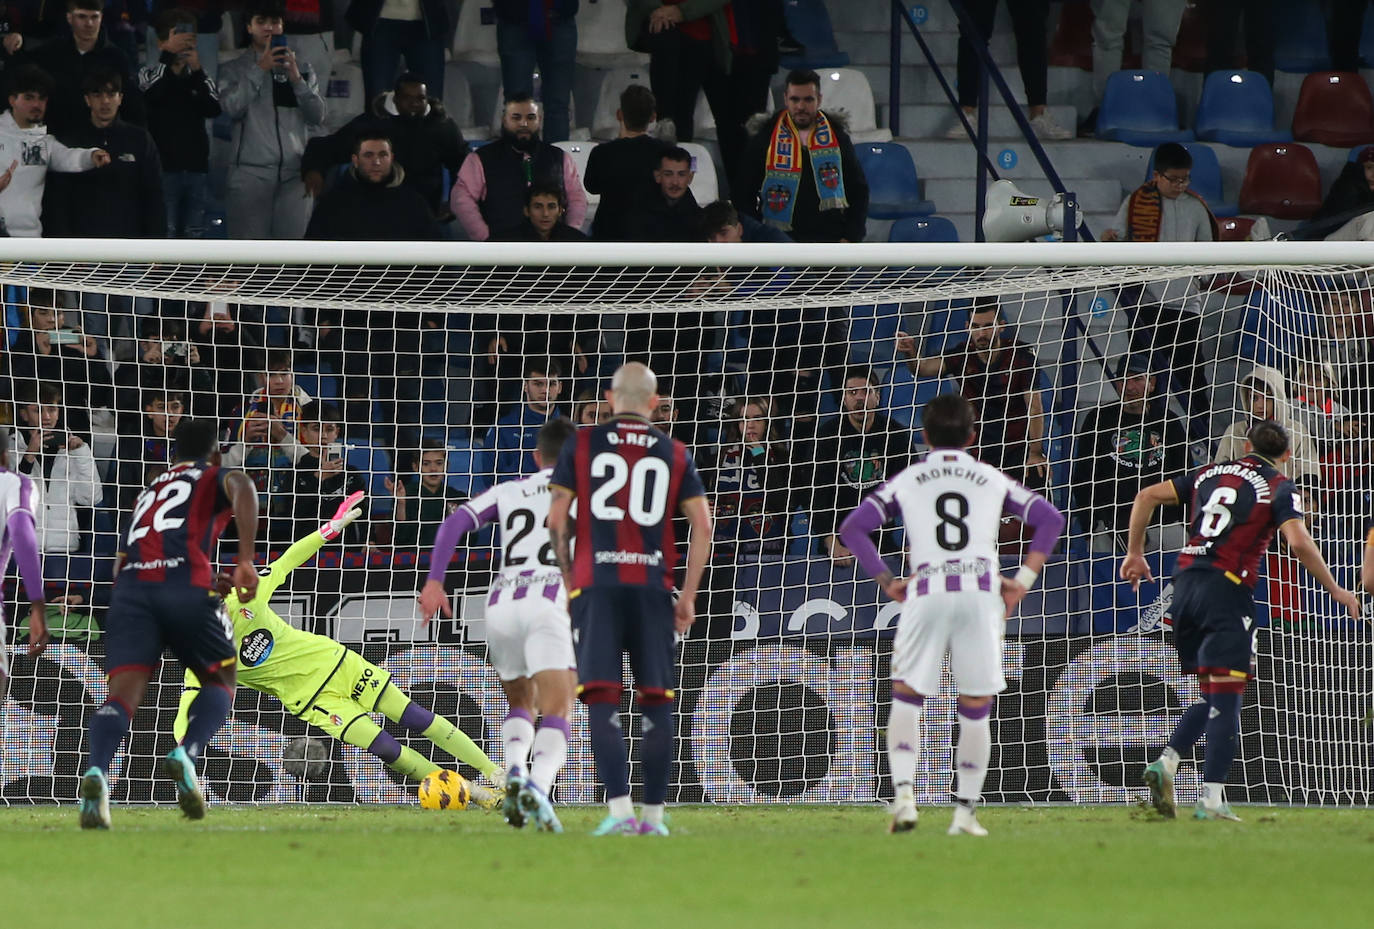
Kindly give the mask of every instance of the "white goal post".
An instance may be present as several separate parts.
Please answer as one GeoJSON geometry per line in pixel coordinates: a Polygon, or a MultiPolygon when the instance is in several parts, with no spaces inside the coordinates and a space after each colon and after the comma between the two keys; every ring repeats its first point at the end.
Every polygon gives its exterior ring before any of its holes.
{"type": "MultiPolygon", "coordinates": [[[[43,565],[57,641],[39,661],[24,657],[14,567],[3,578],[12,684],[0,711],[0,803],[70,802],[84,758],[87,718],[104,698],[101,637],[111,561],[130,498],[168,455],[161,429],[169,413],[218,419],[226,452],[252,472],[263,493],[262,555],[274,558],[309,520],[329,459],[370,498],[358,530],[294,573],[273,604],[293,624],[358,648],[418,702],[454,719],[496,758],[504,701],[485,657],[483,607],[493,559],[490,533],[465,542],[447,573],[457,619],[421,627],[413,605],[437,522],[461,499],[527,467],[528,435],[551,411],[595,420],[608,374],[625,358],[647,358],[663,378],[663,426],[691,445],[718,517],[715,551],[693,634],[682,644],[677,775],[669,799],[685,802],[871,802],[889,797],[884,742],[895,609],[827,538],[858,497],[921,452],[920,410],[939,391],[963,390],[981,411],[981,452],[1043,488],[1071,517],[1065,539],[1007,632],[1005,692],[995,706],[987,801],[1124,803],[1143,796],[1138,771],[1197,693],[1167,646],[1168,571],[1184,535],[1179,513],[1166,511],[1151,528],[1149,557],[1160,582],[1133,594],[1118,581],[1121,493],[1238,449],[1244,422],[1267,411],[1294,428],[1293,475],[1303,490],[1313,534],[1342,584],[1355,587],[1374,496],[1374,246],[1364,243],[683,245],[0,239],[2,439],[15,455],[30,441],[29,406],[55,394],[73,448],[36,454],[36,479],[60,483],[45,509],[43,565]],[[965,349],[995,308],[991,361],[970,362],[965,349]],[[337,439],[311,447],[298,425],[337,424],[337,439]]],[[[1259,566],[1259,680],[1246,691],[1230,797],[1253,802],[1368,806],[1374,798],[1374,649],[1368,624],[1351,624],[1288,554],[1275,547],[1259,566]]],[[[215,798],[241,802],[409,802],[414,794],[362,750],[328,742],[329,759],[299,778],[282,754],[308,730],[273,698],[240,688],[232,721],[207,750],[206,780],[215,798]]],[[[169,658],[116,761],[114,795],[119,802],[171,802],[152,762],[169,747],[182,676],[169,658]]],[[[917,802],[948,800],[955,701],[948,685],[928,702],[917,802]]],[[[557,794],[564,803],[599,800],[582,712],[557,794]]],[[[1179,802],[1192,802],[1201,777],[1185,759],[1179,802]]],[[[910,527],[898,527],[881,545],[895,566],[910,527]]],[[[1019,563],[1020,539],[1008,526],[1002,568],[1019,563]]]]}

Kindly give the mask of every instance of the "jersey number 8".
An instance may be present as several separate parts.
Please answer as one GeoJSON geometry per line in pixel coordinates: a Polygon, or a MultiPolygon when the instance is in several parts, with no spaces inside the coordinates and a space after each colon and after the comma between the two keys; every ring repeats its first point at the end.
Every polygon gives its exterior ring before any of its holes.
{"type": "Polygon", "coordinates": [[[591,513],[594,518],[609,521],[622,521],[627,513],[613,502],[613,498],[629,482],[629,515],[634,522],[644,528],[659,525],[666,514],[670,472],[668,464],[660,458],[646,457],[638,459],[631,468],[619,454],[603,451],[592,459],[590,469],[592,479],[606,479],[591,495],[591,513]]]}

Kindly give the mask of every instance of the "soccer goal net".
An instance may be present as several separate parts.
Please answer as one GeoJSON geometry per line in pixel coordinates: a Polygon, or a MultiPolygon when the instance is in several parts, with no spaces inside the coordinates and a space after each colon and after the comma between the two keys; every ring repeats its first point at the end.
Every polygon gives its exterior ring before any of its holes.
{"type": "MultiPolygon", "coordinates": [[[[585,425],[606,419],[608,376],[627,358],[647,361],[660,378],[655,422],[691,448],[715,513],[714,544],[694,629],[680,646],[677,761],[671,798],[683,802],[872,802],[890,797],[884,743],[893,634],[900,615],[834,539],[837,523],[864,495],[923,453],[922,408],[939,392],[961,391],[979,410],[978,454],[1051,498],[1071,520],[1038,585],[1006,627],[1004,670],[1010,686],[996,701],[987,801],[1124,803],[1144,796],[1137,777],[1197,692],[1169,648],[1169,575],[1186,535],[1182,510],[1164,508],[1149,529],[1147,550],[1157,582],[1135,592],[1116,579],[1131,499],[1140,487],[1242,452],[1248,423],[1277,418],[1293,438],[1286,470],[1303,491],[1309,527],[1341,584],[1357,588],[1374,483],[1374,253],[1360,247],[1275,243],[1222,245],[562,246],[6,241],[0,250],[5,317],[1,419],[11,465],[42,486],[39,528],[52,645],[39,660],[26,657],[26,604],[12,567],[4,585],[12,685],[0,711],[0,793],[7,802],[71,802],[86,757],[86,722],[105,697],[102,641],[114,558],[135,496],[169,461],[168,431],[184,416],[217,420],[226,460],[248,471],[260,490],[259,560],[265,564],[322,522],[351,490],[366,490],[365,516],[286,579],[272,605],[290,625],[337,640],[383,669],[404,693],[465,729],[498,763],[505,699],[484,655],[486,590],[499,561],[491,530],[464,540],[445,572],[456,618],[422,625],[415,603],[440,521],[494,482],[531,471],[537,428],[555,414],[585,425]]],[[[1369,626],[1350,622],[1288,552],[1275,545],[1257,565],[1257,679],[1246,692],[1230,798],[1255,802],[1368,805],[1374,788],[1370,716],[1374,669],[1369,626]]],[[[214,798],[242,802],[409,802],[415,792],[364,750],[330,739],[271,695],[240,686],[231,721],[207,750],[204,775],[214,798]]],[[[155,759],[171,747],[184,671],[166,660],[114,766],[117,802],[172,802],[172,787],[155,776],[155,759]]],[[[949,678],[928,700],[917,802],[948,799],[955,697],[949,678]]],[[[556,797],[566,803],[601,799],[580,709],[556,797]]],[[[896,525],[878,537],[881,553],[899,571],[905,536],[938,527],[896,525]]],[[[998,542],[1004,573],[1019,565],[1025,539],[1010,522],[998,542]]],[[[393,735],[447,768],[457,764],[416,734],[392,725],[393,735]]],[[[1200,786],[1199,767],[1184,759],[1179,802],[1191,802],[1200,786]]],[[[242,667],[271,660],[271,640],[242,644],[242,667]]],[[[627,698],[626,730],[636,742],[640,724],[627,698]]]]}

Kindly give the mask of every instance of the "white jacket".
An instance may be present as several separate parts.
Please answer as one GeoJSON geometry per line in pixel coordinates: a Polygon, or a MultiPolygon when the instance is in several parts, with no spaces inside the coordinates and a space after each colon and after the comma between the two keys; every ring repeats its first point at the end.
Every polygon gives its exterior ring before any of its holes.
{"type": "Polygon", "coordinates": [[[29,475],[35,490],[33,501],[40,552],[47,554],[74,552],[78,547],[80,531],[76,516],[76,507],[94,507],[104,494],[90,444],[84,444],[72,451],[63,446],[56,454],[50,477],[45,479],[41,465],[26,462],[23,457],[27,442],[20,431],[13,434],[10,459],[16,471],[29,475]]]}
{"type": "Polygon", "coordinates": [[[41,125],[25,129],[19,128],[10,110],[0,115],[0,174],[17,162],[10,184],[0,194],[0,214],[11,237],[37,237],[42,235],[41,211],[46,175],[49,170],[73,173],[90,170],[94,167],[91,148],[69,148],[58,141],[41,125]]]}

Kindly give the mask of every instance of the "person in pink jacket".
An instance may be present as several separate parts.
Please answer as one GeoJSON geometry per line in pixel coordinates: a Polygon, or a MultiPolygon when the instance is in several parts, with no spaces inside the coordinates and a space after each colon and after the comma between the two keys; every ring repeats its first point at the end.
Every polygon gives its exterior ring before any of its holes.
{"type": "Polygon", "coordinates": [[[550,184],[562,190],[568,203],[564,222],[575,229],[581,229],[587,213],[586,195],[573,159],[556,146],[543,142],[539,136],[542,114],[539,104],[527,95],[515,95],[505,101],[501,136],[478,150],[464,161],[450,195],[450,207],[470,240],[509,239],[525,220],[526,190],[534,183],[550,184]]]}

